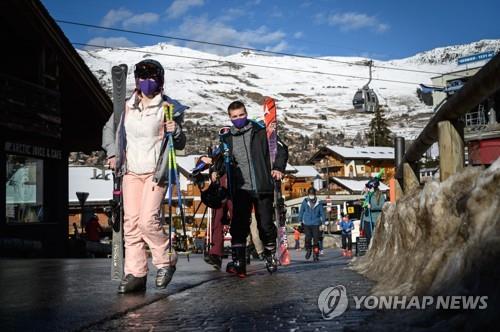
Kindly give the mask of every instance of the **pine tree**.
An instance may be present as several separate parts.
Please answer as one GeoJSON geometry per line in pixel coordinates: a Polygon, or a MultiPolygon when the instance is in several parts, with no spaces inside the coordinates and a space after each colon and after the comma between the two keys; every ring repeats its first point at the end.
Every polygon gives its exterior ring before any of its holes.
{"type": "Polygon", "coordinates": [[[368,135],[368,141],[370,146],[393,146],[392,134],[389,128],[386,120],[384,114],[384,109],[382,106],[378,106],[374,113],[373,118],[370,123],[368,135]]]}

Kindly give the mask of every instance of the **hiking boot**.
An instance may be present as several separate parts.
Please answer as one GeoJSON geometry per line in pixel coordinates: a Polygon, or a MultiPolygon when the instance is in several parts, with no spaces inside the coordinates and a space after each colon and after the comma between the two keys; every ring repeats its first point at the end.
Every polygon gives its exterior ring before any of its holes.
{"type": "Polygon", "coordinates": [[[176,270],[176,266],[167,266],[158,269],[156,279],[156,287],[161,289],[166,288],[172,279],[173,276],[176,270]]]}
{"type": "Polygon", "coordinates": [[[141,277],[136,277],[131,274],[129,274],[125,276],[125,277],[120,283],[120,284],[118,288],[118,293],[125,294],[123,293],[128,293],[144,291],[146,290],[146,286],[147,276],[141,277]]]}

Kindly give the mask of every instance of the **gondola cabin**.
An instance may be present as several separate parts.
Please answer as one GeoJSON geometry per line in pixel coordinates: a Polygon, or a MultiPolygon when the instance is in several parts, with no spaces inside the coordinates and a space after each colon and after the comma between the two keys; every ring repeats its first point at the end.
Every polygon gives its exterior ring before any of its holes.
{"type": "Polygon", "coordinates": [[[358,89],[353,98],[353,105],[355,110],[359,112],[375,112],[379,104],[378,98],[374,90],[367,87],[363,87],[362,89],[358,89]]]}

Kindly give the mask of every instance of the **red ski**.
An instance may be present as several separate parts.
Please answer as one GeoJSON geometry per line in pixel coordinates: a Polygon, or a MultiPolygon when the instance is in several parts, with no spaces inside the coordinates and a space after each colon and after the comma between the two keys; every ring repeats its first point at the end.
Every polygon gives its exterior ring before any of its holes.
{"type": "MultiPolygon", "coordinates": [[[[286,230],[286,214],[284,200],[281,191],[281,181],[275,181],[274,195],[275,213],[275,220],[278,230],[278,240],[277,255],[281,265],[286,265],[290,264],[290,256],[288,250],[288,244],[286,230]]],[[[266,97],[264,101],[264,119],[266,130],[270,155],[271,167],[273,167],[277,152],[277,146],[278,142],[277,133],[278,126],[277,125],[277,117],[276,104],[274,99],[270,97],[266,97]]]]}

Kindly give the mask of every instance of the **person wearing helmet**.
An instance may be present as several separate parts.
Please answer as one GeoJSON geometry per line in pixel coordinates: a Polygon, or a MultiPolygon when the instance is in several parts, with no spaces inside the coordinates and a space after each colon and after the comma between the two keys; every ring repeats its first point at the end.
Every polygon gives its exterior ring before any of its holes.
{"type": "Polygon", "coordinates": [[[378,178],[374,178],[366,183],[365,187],[366,195],[365,194],[364,212],[362,216],[361,225],[361,229],[363,229],[368,242],[369,243],[371,239],[373,233],[378,219],[381,213],[384,204],[386,200],[385,196],[379,189],[380,182],[378,178]]]}
{"type": "Polygon", "coordinates": [[[165,288],[174,275],[177,258],[174,250],[171,256],[168,249],[170,242],[160,224],[159,212],[166,190],[167,165],[165,155],[167,133],[172,133],[175,149],[182,150],[187,140],[181,126],[184,112],[187,108],[164,94],[164,70],[160,63],[150,58],[136,64],[134,69],[135,87],[134,93],[127,101],[115,134],[113,130],[113,114],[103,130],[103,148],[107,151],[108,165],[123,176],[122,189],[123,194],[125,255],[124,278],[118,288],[119,294],[145,290],[148,268],[146,247],[151,250],[153,265],[157,266],[156,287],[165,288]],[[166,121],[163,108],[166,103],[174,106],[174,120],[166,121]]]}
{"type": "Polygon", "coordinates": [[[320,232],[320,227],[325,221],[325,216],[323,206],[319,201],[316,195],[316,191],[312,186],[308,190],[308,196],[302,201],[299,212],[299,219],[304,225],[306,254],[304,258],[309,259],[312,253],[314,253],[313,257],[316,262],[319,258],[320,248],[319,244],[320,232]]]}

